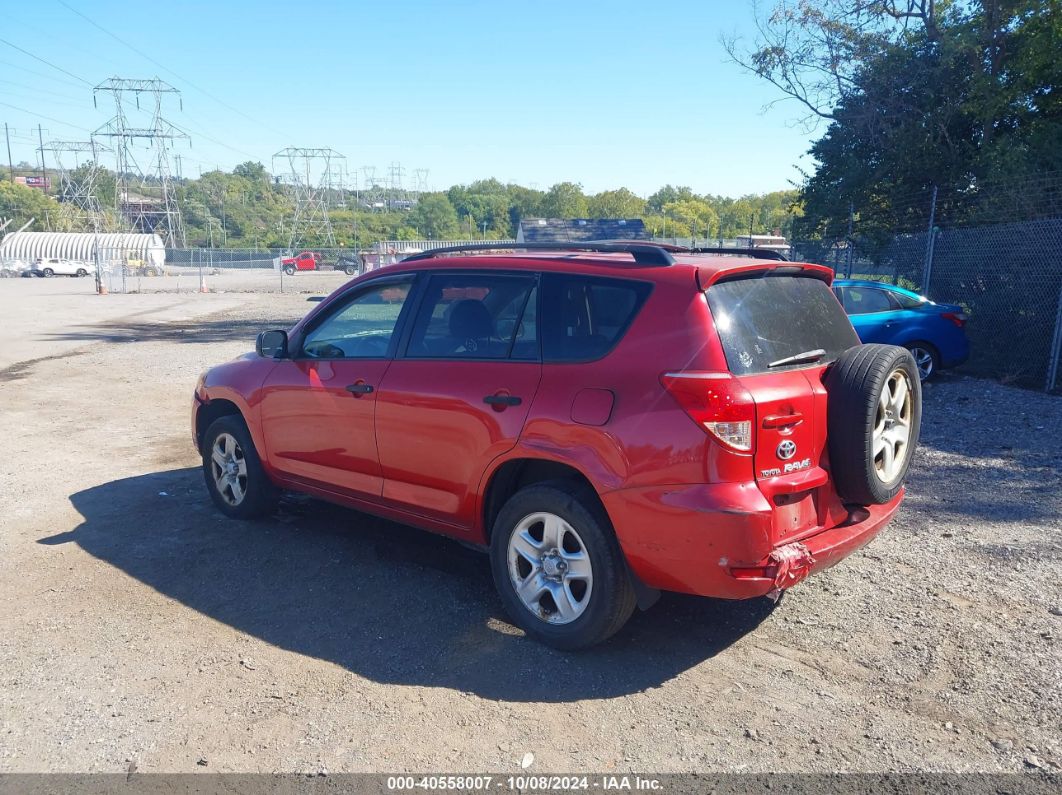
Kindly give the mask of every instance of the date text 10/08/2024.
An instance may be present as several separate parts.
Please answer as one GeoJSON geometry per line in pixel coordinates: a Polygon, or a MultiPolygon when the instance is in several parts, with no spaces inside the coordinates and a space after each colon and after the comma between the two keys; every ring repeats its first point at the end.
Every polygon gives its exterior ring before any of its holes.
{"type": "Polygon", "coordinates": [[[477,791],[503,790],[510,791],[656,791],[661,789],[661,783],[658,779],[624,775],[588,776],[564,776],[530,775],[506,776],[474,775],[467,776],[447,775],[429,776],[389,776],[386,783],[388,790],[393,792],[414,791],[444,791],[448,790],[477,791]]]}

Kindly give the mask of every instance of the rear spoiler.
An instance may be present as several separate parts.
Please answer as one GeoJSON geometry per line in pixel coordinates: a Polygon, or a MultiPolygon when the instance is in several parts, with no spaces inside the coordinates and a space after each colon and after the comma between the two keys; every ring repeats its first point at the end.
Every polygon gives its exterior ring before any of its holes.
{"type": "Polygon", "coordinates": [[[808,263],[794,263],[786,261],[775,261],[744,264],[723,270],[704,268],[697,268],[696,275],[698,288],[703,291],[717,283],[739,279],[779,276],[795,276],[818,279],[830,285],[835,274],[829,267],[808,263]]]}

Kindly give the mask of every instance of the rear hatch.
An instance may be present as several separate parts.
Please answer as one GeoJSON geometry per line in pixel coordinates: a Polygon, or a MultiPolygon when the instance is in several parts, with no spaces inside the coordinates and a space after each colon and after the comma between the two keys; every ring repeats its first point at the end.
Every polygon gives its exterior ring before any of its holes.
{"type": "Polygon", "coordinates": [[[730,371],[756,404],[752,430],[753,464],[759,488],[771,503],[774,515],[774,544],[792,542],[841,521],[846,516],[829,480],[827,444],[827,394],[822,381],[826,366],[859,341],[845,313],[826,283],[811,271],[806,275],[787,269],[783,272],[768,270],[749,273],[711,285],[705,292],[730,371]]]}

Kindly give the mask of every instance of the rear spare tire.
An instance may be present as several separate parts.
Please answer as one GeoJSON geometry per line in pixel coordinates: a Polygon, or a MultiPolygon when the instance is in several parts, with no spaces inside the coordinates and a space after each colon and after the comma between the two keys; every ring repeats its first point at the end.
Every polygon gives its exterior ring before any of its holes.
{"type": "Polygon", "coordinates": [[[888,503],[901,490],[919,438],[921,411],[921,385],[918,369],[910,352],[897,346],[870,344],[851,348],[839,357],[827,372],[825,383],[828,394],[828,442],[832,476],[838,493],[844,502],[863,505],[888,503]]]}

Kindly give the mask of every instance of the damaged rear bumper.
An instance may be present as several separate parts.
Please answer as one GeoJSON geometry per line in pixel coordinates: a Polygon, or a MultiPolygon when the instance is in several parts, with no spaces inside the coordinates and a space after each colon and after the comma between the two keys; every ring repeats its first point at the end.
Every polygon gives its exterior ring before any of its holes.
{"type": "Polygon", "coordinates": [[[735,600],[775,595],[830,567],[873,540],[894,515],[903,499],[903,491],[887,504],[851,508],[846,522],[776,547],[770,541],[770,509],[765,500],[761,510],[754,509],[760,494],[749,491],[730,495],[744,504],[741,509],[720,510],[719,494],[714,488],[709,508],[694,493],[662,489],[650,489],[602,494],[610,516],[636,520],[613,522],[631,569],[643,583],[653,588],[735,600]]]}

